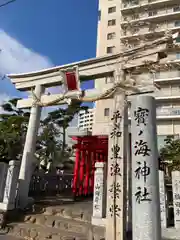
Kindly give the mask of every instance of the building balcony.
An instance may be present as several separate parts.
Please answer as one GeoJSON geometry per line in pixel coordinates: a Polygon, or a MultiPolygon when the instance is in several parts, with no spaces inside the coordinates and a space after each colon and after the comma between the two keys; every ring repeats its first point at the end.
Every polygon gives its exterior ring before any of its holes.
{"type": "Polygon", "coordinates": [[[145,24],[146,22],[146,24],[151,23],[156,23],[169,20],[178,20],[180,17],[180,11],[173,11],[173,9],[172,8],[171,12],[166,12],[159,14],[151,16],[148,16],[148,15],[141,18],[133,19],[135,20],[130,19],[127,21],[123,21],[121,22],[121,26],[129,26],[131,24],[133,26],[137,26],[137,27],[145,24]]]}
{"type": "Polygon", "coordinates": [[[179,102],[180,100],[180,95],[175,95],[177,96],[172,95],[166,96],[168,95],[163,94],[165,95],[161,94],[158,94],[158,97],[156,93],[153,93],[155,94],[151,94],[154,95],[157,102],[172,102],[170,103],[175,102],[179,102]]]}
{"type": "MultiPolygon", "coordinates": [[[[160,108],[157,108],[156,111],[156,116],[157,120],[173,120],[180,119],[180,108],[168,108],[164,109],[160,108]]],[[[130,113],[129,111],[128,116],[129,120],[131,120],[130,113]]]]}
{"type": "Polygon", "coordinates": [[[161,120],[162,118],[162,120],[165,119],[165,120],[168,119],[180,119],[180,108],[169,108],[163,109],[158,108],[156,109],[157,119],[161,120]]]}
{"type": "Polygon", "coordinates": [[[168,85],[180,83],[180,75],[179,77],[169,78],[160,78],[154,79],[154,82],[159,85],[165,85],[170,84],[168,85]]]}
{"type": "Polygon", "coordinates": [[[132,34],[131,33],[120,37],[121,41],[129,39],[130,40],[136,40],[138,37],[138,39],[142,37],[147,37],[147,38],[152,36],[156,36],[157,38],[160,37],[164,36],[164,35],[167,30],[167,29],[173,32],[174,33],[178,31],[180,31],[180,26],[174,27],[169,27],[169,29],[167,26],[159,28],[152,30],[154,31],[149,31],[139,32],[132,34]]]}
{"type": "Polygon", "coordinates": [[[166,7],[170,6],[169,7],[179,3],[179,1],[177,0],[149,0],[145,3],[137,3],[136,5],[136,1],[133,5],[129,3],[126,3],[122,4],[122,7],[121,12],[126,14],[131,13],[132,13],[133,10],[140,11],[146,10],[146,8],[150,9],[151,7],[151,9],[156,8],[160,8],[166,6],[166,7]]]}

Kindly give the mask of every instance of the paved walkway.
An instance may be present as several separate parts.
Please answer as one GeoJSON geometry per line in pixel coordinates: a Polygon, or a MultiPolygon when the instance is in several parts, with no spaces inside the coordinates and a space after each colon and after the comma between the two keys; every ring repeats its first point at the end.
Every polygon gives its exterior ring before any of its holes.
{"type": "Polygon", "coordinates": [[[22,239],[8,236],[1,236],[0,234],[0,240],[22,240],[22,239]]]}
{"type": "MultiPolygon", "coordinates": [[[[22,238],[20,239],[20,238],[10,237],[10,236],[2,236],[0,235],[0,240],[22,240],[22,238]]],[[[170,239],[163,239],[163,240],[170,240],[170,239]]],[[[172,240],[172,239],[171,239],[172,240]]]]}

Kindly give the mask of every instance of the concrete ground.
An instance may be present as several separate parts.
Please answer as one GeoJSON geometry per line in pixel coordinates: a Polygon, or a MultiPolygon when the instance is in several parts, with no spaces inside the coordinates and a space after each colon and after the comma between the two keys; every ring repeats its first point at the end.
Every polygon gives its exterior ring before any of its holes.
{"type": "MultiPolygon", "coordinates": [[[[36,208],[37,213],[33,213],[35,218],[39,215],[38,214],[41,215],[41,207],[46,208],[46,212],[48,216],[54,217],[53,212],[61,212],[62,207],[63,209],[67,208],[67,210],[70,209],[73,211],[67,212],[63,211],[68,215],[68,219],[70,219],[71,214],[75,216],[77,215],[78,216],[79,211],[88,213],[87,215],[93,216],[92,215],[92,200],[89,200],[81,202],[75,202],[71,199],[64,199],[60,197],[59,198],[55,197],[57,198],[52,198],[48,199],[48,198],[41,200],[37,200],[36,205],[37,210],[36,208]]],[[[180,231],[176,231],[175,229],[171,228],[170,229],[164,230],[162,235],[167,238],[162,238],[162,240],[180,240],[180,231]]],[[[9,236],[0,232],[0,240],[22,240],[22,238],[20,238],[9,236]]],[[[131,238],[126,239],[131,240],[131,238]]]]}
{"type": "MultiPolygon", "coordinates": [[[[0,240],[22,240],[22,238],[17,238],[9,236],[1,236],[0,234],[0,240]]],[[[173,240],[171,239],[162,239],[165,240],[173,240]]]]}
{"type": "Polygon", "coordinates": [[[0,240],[22,240],[22,237],[21,239],[19,238],[12,237],[4,235],[5,236],[1,236],[0,234],[0,240]]]}

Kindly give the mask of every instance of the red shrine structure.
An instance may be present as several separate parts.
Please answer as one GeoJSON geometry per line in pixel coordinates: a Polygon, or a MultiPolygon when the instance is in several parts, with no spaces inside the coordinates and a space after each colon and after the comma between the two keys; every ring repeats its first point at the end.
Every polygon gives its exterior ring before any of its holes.
{"type": "MultiPolygon", "coordinates": [[[[75,197],[82,196],[87,196],[93,194],[94,185],[94,181],[95,163],[98,162],[107,162],[108,156],[108,136],[85,136],[76,136],[71,138],[77,142],[74,146],[75,152],[76,152],[75,157],[74,175],[73,182],[73,194],[75,197]]],[[[68,91],[73,91],[80,90],[80,84],[78,72],[78,68],[76,67],[70,71],[70,70],[64,72],[65,85],[68,91]]]]}
{"type": "Polygon", "coordinates": [[[108,156],[108,136],[77,136],[71,138],[77,142],[74,146],[76,154],[75,155],[74,177],[73,180],[73,194],[75,197],[80,196],[86,196],[91,195],[93,194],[94,182],[95,163],[98,162],[107,162],[108,156]]]}

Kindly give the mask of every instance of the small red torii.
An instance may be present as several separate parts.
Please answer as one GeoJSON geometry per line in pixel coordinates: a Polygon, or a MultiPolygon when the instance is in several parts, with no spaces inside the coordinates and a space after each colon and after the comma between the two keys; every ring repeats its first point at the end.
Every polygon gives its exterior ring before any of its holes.
{"type": "MultiPolygon", "coordinates": [[[[74,171],[73,184],[73,194],[75,197],[80,196],[87,196],[93,194],[94,183],[94,179],[95,163],[98,162],[107,162],[108,156],[108,136],[75,136],[71,138],[78,142],[73,146],[76,151],[74,171]]],[[[74,67],[73,69],[67,69],[62,73],[64,78],[65,82],[66,91],[81,91],[79,77],[78,72],[78,68],[74,67]]]]}
{"type": "MultiPolygon", "coordinates": [[[[94,179],[95,163],[98,162],[107,162],[108,154],[108,136],[73,136],[72,139],[78,142],[73,146],[76,151],[73,182],[73,193],[74,197],[79,196],[87,196],[93,194],[94,183],[94,179]]],[[[66,91],[81,91],[79,77],[78,73],[78,69],[79,68],[75,67],[71,69],[67,69],[63,72],[62,72],[65,84],[66,91]]]]}
{"type": "Polygon", "coordinates": [[[75,197],[78,196],[85,196],[92,195],[93,193],[94,183],[94,179],[95,163],[98,162],[107,162],[108,154],[108,137],[106,136],[85,136],[79,137],[75,136],[71,139],[78,141],[76,142],[78,143],[73,146],[76,150],[75,159],[74,173],[73,184],[73,194],[75,197]]]}

